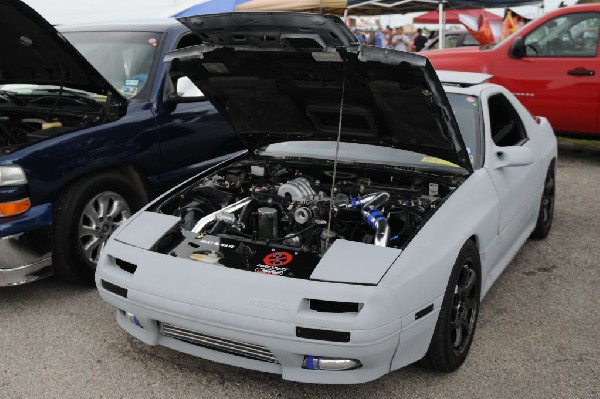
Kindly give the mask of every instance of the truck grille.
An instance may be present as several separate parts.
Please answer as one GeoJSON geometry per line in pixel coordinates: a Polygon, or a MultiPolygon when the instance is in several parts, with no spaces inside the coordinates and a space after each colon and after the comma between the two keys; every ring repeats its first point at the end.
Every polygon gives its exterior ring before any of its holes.
{"type": "Polygon", "coordinates": [[[276,357],[266,347],[234,340],[207,335],[196,331],[176,326],[166,323],[160,323],[159,327],[162,335],[199,346],[218,351],[247,358],[272,363],[279,363],[276,357]]]}

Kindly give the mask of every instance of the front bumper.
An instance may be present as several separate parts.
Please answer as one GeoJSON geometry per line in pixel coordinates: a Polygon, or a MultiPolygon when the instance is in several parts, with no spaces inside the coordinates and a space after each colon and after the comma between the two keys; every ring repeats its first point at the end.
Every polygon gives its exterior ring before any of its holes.
{"type": "Polygon", "coordinates": [[[118,324],[133,336],[150,345],[160,345],[209,360],[255,370],[281,374],[283,379],[311,383],[346,384],[367,382],[415,361],[423,356],[429,344],[437,316],[438,305],[436,301],[436,310],[416,323],[414,314],[402,314],[396,297],[385,287],[340,284],[262,275],[163,255],[110,239],[98,264],[96,275],[96,283],[101,297],[116,308],[118,324]],[[358,359],[363,366],[352,370],[315,370],[302,368],[305,355],[339,359],[358,359]],[[306,298],[364,303],[364,307],[357,313],[322,313],[305,308],[306,298]],[[244,350],[258,346],[261,353],[272,357],[276,362],[261,360],[198,343],[198,336],[201,341],[212,340],[240,346],[244,350]],[[348,342],[336,342],[324,339],[310,339],[298,335],[298,328],[317,329],[349,334],[350,338],[348,342]],[[184,331],[178,337],[168,336],[161,327],[166,323],[184,331]],[[116,258],[128,264],[121,268],[116,262],[116,258]]]}
{"type": "Polygon", "coordinates": [[[217,362],[259,371],[280,374],[283,379],[309,383],[346,384],[362,383],[376,379],[389,372],[391,362],[399,342],[400,324],[385,326],[379,329],[363,330],[346,330],[357,344],[306,340],[297,338],[295,334],[297,324],[264,319],[258,319],[232,313],[227,314],[171,301],[144,293],[128,290],[128,299],[123,299],[100,288],[100,294],[103,299],[117,308],[116,316],[119,326],[132,335],[149,345],[160,345],[188,354],[217,362]],[[264,347],[272,354],[276,362],[252,359],[167,336],[160,330],[163,323],[204,334],[211,337],[264,347]],[[362,367],[353,370],[335,371],[302,369],[304,355],[360,360],[362,367]],[[207,323],[197,313],[212,313],[209,319],[215,316],[223,320],[222,324],[207,323]],[[127,317],[126,312],[136,315],[138,323],[134,323],[127,317]],[[253,324],[256,328],[248,329],[248,324],[253,324]]]}
{"type": "Polygon", "coordinates": [[[9,220],[5,220],[0,223],[0,277],[0,287],[24,284],[46,277],[52,274],[50,246],[51,204],[45,204],[33,208],[24,214],[9,220]]]}

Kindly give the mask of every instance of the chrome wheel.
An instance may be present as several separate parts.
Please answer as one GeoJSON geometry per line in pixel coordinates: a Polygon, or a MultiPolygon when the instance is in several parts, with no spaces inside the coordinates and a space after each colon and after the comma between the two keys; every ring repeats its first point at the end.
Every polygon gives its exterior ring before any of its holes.
{"type": "Polygon", "coordinates": [[[452,350],[458,355],[462,354],[471,340],[474,330],[475,323],[477,319],[477,313],[478,309],[477,302],[477,274],[473,266],[469,263],[462,266],[454,292],[452,306],[452,312],[450,328],[451,332],[452,350]]]}
{"type": "Polygon", "coordinates": [[[125,199],[120,195],[114,192],[107,191],[99,194],[89,201],[85,207],[81,216],[79,226],[79,240],[82,252],[87,260],[94,264],[98,261],[99,256],[109,237],[123,222],[131,216],[131,210],[125,199]]]}

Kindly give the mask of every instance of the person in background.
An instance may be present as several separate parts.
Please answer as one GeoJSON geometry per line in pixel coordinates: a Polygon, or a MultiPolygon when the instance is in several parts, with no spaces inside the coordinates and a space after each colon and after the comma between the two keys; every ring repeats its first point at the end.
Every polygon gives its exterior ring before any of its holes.
{"type": "Polygon", "coordinates": [[[362,33],[360,29],[355,29],[354,33],[359,43],[364,44],[366,43],[365,35],[362,33]]]}
{"type": "Polygon", "coordinates": [[[385,32],[379,29],[374,33],[374,34],[376,38],[376,44],[374,44],[378,47],[384,48],[387,47],[386,35],[385,32]]]}
{"type": "Polygon", "coordinates": [[[425,45],[428,39],[422,34],[422,29],[418,28],[413,40],[413,49],[416,53],[417,52],[421,51],[425,45]]]}
{"type": "Polygon", "coordinates": [[[393,40],[394,38],[395,31],[388,26],[384,31],[385,38],[385,42],[384,47],[389,48],[394,48],[393,40]]]}
{"type": "Polygon", "coordinates": [[[408,51],[410,43],[410,38],[404,34],[403,27],[398,27],[393,31],[392,36],[391,45],[393,49],[400,51],[408,51]]]}

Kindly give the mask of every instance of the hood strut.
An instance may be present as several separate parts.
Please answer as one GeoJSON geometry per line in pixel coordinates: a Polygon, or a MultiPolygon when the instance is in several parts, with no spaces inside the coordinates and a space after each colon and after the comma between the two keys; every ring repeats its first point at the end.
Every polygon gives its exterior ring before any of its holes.
{"type": "Polygon", "coordinates": [[[342,76],[342,90],[340,104],[338,126],[338,132],[336,142],[336,148],[334,162],[334,167],[333,172],[331,189],[330,196],[329,216],[328,220],[326,234],[327,232],[326,239],[325,248],[329,248],[329,244],[331,235],[331,221],[333,217],[334,205],[334,195],[336,179],[339,149],[341,138],[342,123],[343,115],[344,101],[346,80],[347,76],[346,77],[347,67],[346,60],[344,59],[343,69],[342,76]]]}

